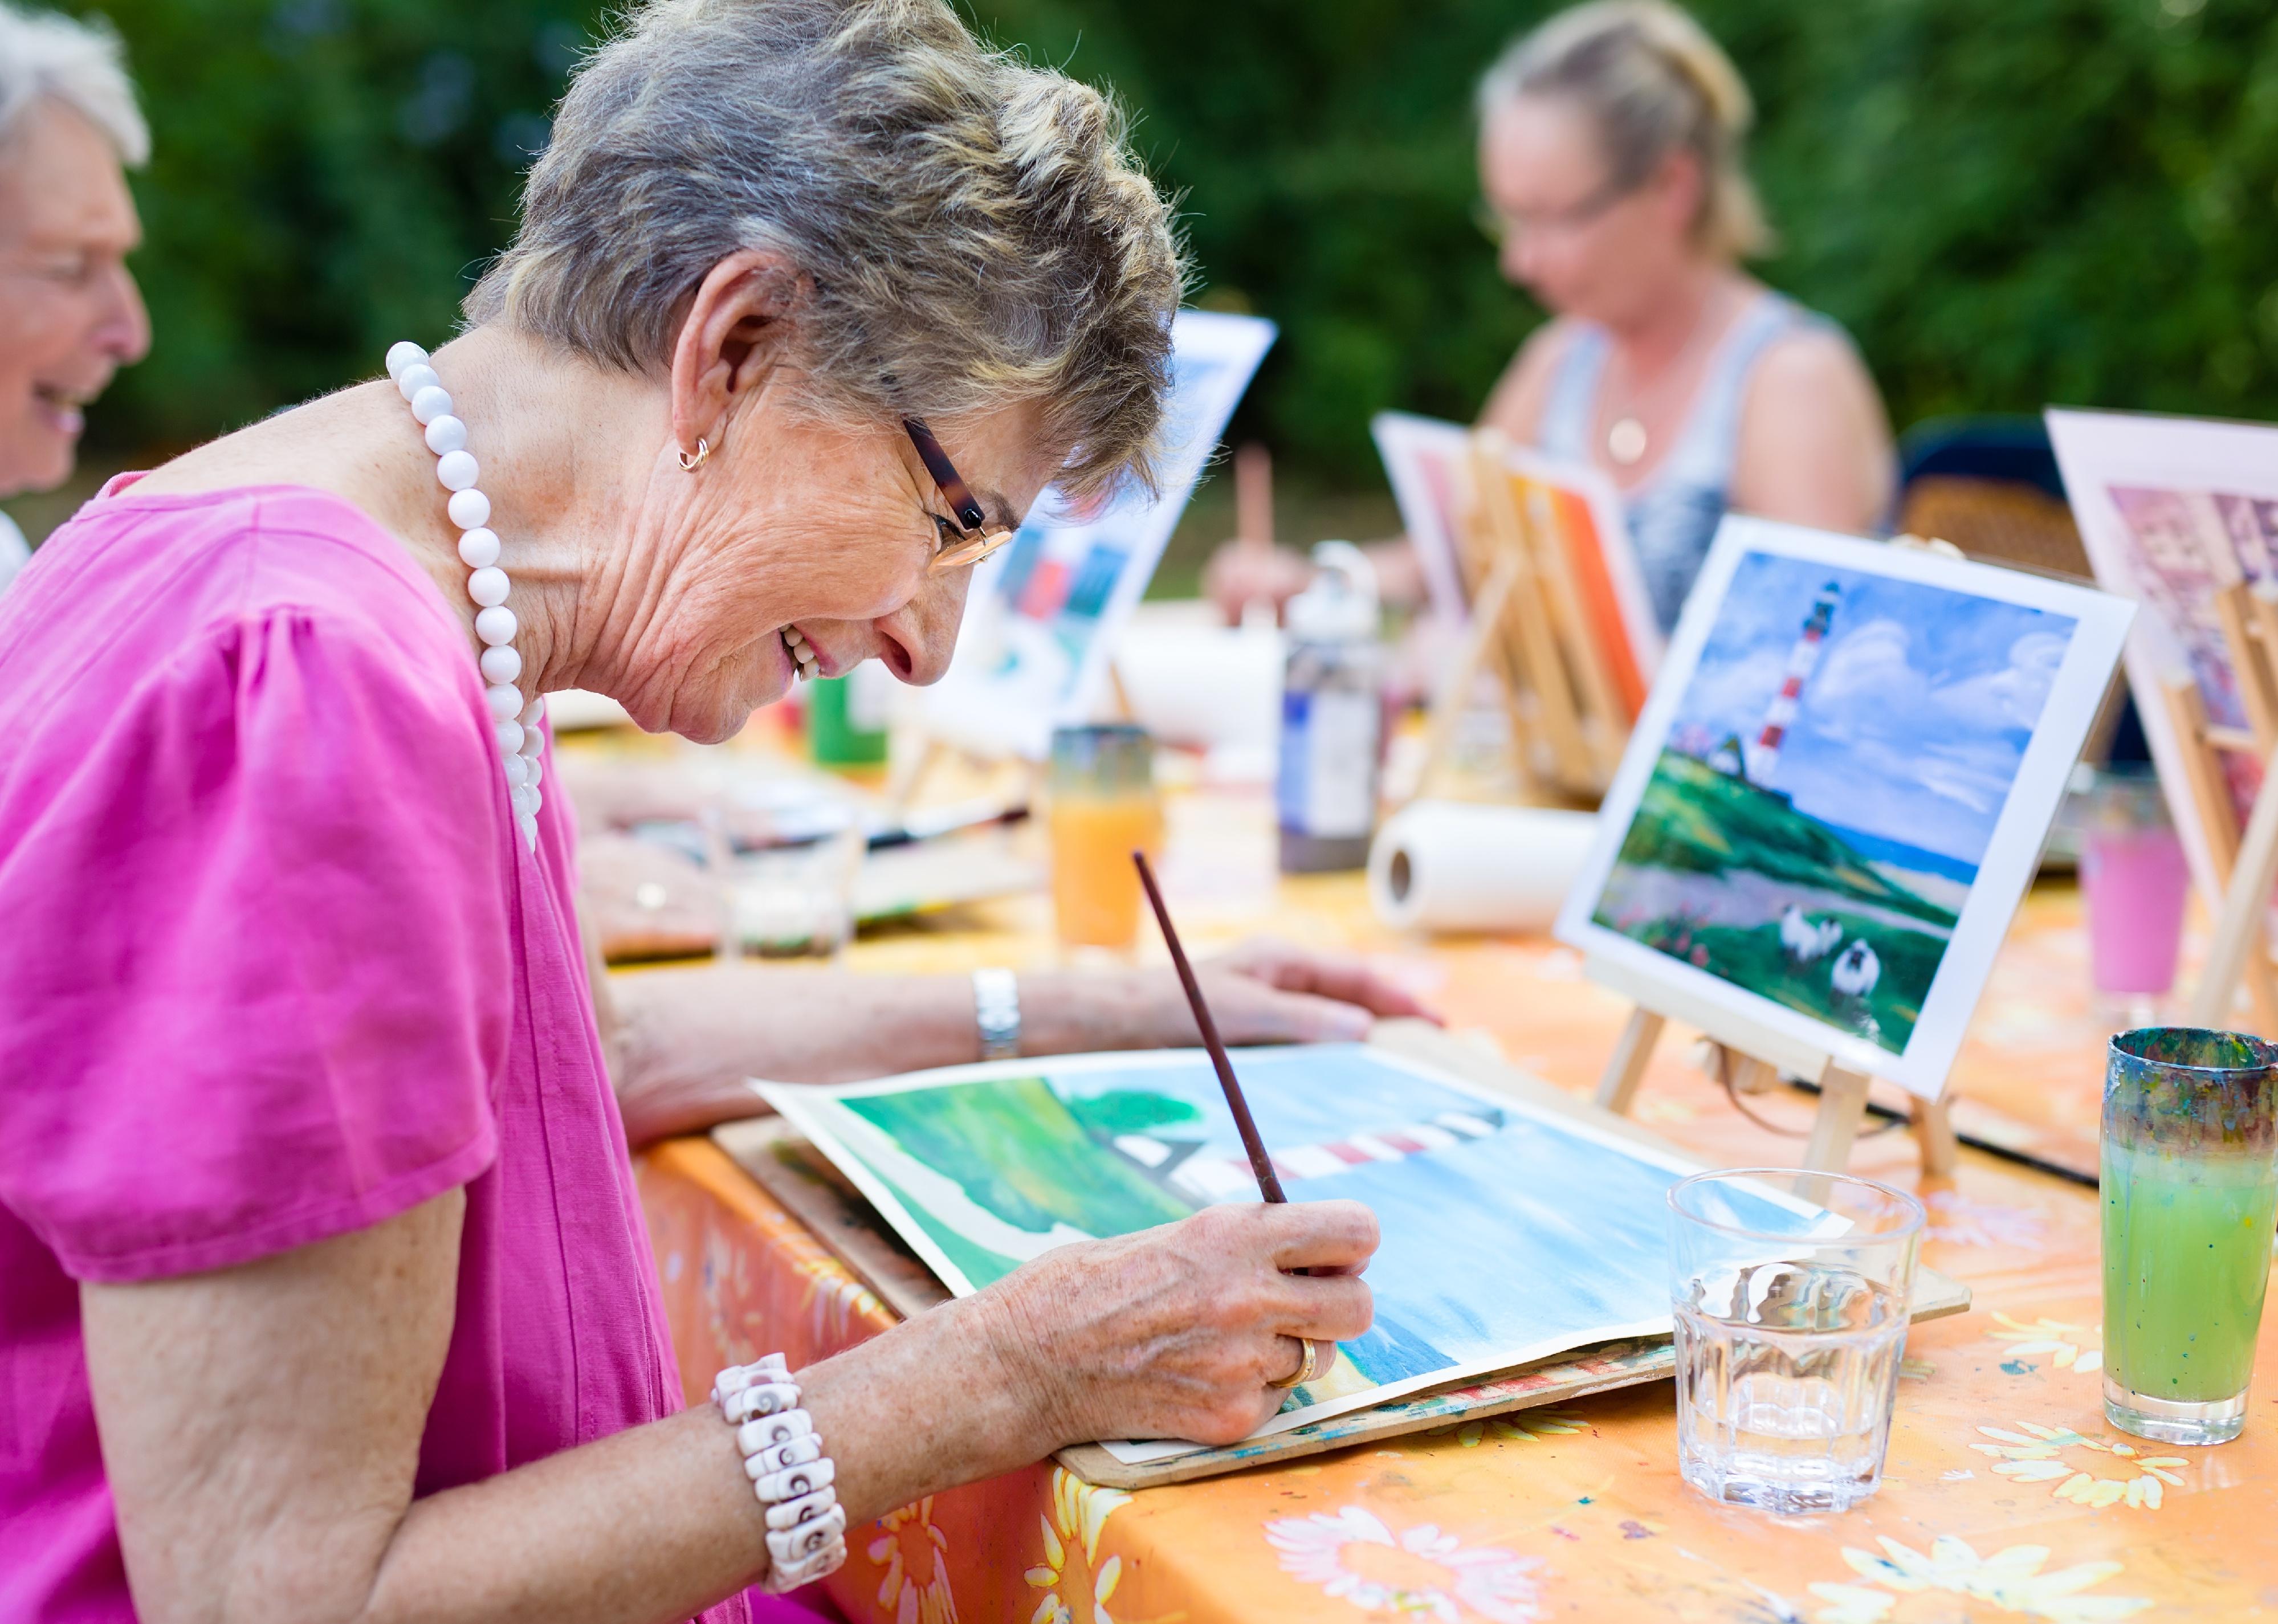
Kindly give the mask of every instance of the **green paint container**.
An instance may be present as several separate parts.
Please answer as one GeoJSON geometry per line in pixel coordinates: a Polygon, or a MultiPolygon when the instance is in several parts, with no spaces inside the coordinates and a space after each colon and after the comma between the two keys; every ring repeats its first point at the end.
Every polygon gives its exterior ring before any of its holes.
{"type": "Polygon", "coordinates": [[[843,677],[817,679],[806,685],[807,730],[811,759],[819,765],[839,766],[872,766],[884,763],[888,757],[888,717],[878,688],[891,678],[867,665],[843,677]]]}
{"type": "Polygon", "coordinates": [[[2166,1442],[2197,1445],[2227,1442],[2242,1430],[2278,1214],[2278,1047],[2243,1034],[2182,1028],[2149,1028],[2119,1034],[2111,1040],[2100,1140],[2105,1337],[2103,1369],[2106,1418],[2120,1430],[2166,1442]]]}

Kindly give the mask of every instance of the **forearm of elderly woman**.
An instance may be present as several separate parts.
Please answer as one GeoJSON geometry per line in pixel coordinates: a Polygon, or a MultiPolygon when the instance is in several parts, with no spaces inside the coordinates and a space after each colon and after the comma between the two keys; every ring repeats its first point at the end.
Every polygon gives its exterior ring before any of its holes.
{"type": "MultiPolygon", "coordinates": [[[[729,1427],[708,1405],[463,1486],[414,1498],[421,1439],[451,1334],[464,1201],[455,1190],[376,1225],[236,1269],[153,1283],[81,1288],[88,1376],[135,1609],[146,1624],[369,1624],[547,1619],[550,1624],[633,1624],[684,1619],[762,1575],[765,1528],[729,1427]]],[[[978,1296],[950,1303],[798,1375],[805,1404],[837,1468],[837,1491],[854,1527],[923,1495],[1018,1467],[1080,1437],[1158,1433],[1230,1440],[1258,1423],[1279,1396],[1265,1387],[1296,1360],[1291,1335],[1350,1338],[1370,1323],[1369,1292],[1356,1272],[1376,1244],[1374,1219],[1355,1202],[1219,1208],[1142,1235],[1059,1249],[978,1296]]]]}
{"type": "MultiPolygon", "coordinates": [[[[611,1068],[629,1137],[635,1144],[753,1114],[757,1108],[747,1079],[829,1084],[980,1058],[973,982],[964,976],[883,976],[737,964],[638,971],[596,979],[608,1003],[611,1068]]],[[[1234,1044],[1357,1039],[1379,1018],[1429,1015],[1414,995],[1362,961],[1260,937],[1202,964],[1198,972],[1220,1032],[1234,1044]]],[[[1036,1055],[1190,1045],[1199,1041],[1189,1010],[1171,971],[1162,968],[1110,972],[1024,972],[1019,978],[1022,1054],[1036,1055]]]]}

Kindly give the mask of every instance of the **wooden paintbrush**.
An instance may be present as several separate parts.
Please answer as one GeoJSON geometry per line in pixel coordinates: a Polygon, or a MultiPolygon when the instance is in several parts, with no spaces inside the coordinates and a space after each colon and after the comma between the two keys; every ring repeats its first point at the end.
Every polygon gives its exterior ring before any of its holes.
{"type": "Polygon", "coordinates": [[[1156,917],[1260,1187],[1263,1200],[1269,1203],[1285,1203],[1287,1199],[1255,1124],[1232,1065],[1144,853],[1135,850],[1132,855],[1141,881],[1156,917]]]}

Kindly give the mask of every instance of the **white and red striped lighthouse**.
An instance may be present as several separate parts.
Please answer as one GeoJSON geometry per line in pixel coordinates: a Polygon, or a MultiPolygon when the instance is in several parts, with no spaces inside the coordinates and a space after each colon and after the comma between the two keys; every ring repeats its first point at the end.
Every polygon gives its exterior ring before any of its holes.
{"type": "Polygon", "coordinates": [[[1781,745],[1797,712],[1802,689],[1820,659],[1840,592],[1839,583],[1830,580],[1820,591],[1790,655],[1784,681],[1768,707],[1759,736],[1747,751],[1747,776],[1753,783],[1769,787],[1777,765],[1781,745]]]}

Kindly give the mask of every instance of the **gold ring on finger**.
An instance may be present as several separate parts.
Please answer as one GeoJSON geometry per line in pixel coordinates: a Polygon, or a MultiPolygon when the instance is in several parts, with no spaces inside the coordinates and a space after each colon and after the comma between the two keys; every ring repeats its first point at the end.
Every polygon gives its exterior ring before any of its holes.
{"type": "Polygon", "coordinates": [[[1310,1338],[1299,1338],[1302,1353],[1301,1360],[1296,1372],[1285,1378],[1267,1383],[1269,1390],[1289,1390],[1314,1380],[1319,1369],[1321,1344],[1310,1338]]]}

